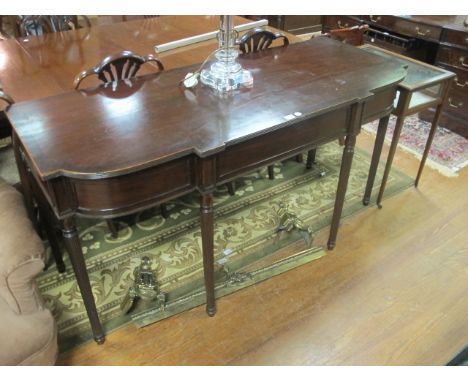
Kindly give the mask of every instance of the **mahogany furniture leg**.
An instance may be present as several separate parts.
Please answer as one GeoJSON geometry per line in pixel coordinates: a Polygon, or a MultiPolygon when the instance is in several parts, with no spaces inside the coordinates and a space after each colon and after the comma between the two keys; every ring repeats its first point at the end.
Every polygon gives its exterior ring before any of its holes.
{"type": "Polygon", "coordinates": [[[400,90],[400,94],[397,107],[396,109],[397,118],[393,135],[392,140],[389,151],[383,176],[377,199],[377,204],[378,208],[382,208],[381,202],[382,200],[386,184],[389,175],[401,132],[404,122],[406,115],[402,112],[399,114],[397,114],[399,111],[403,111],[408,110],[408,106],[411,98],[410,92],[406,91],[400,90]]]}
{"type": "Polygon", "coordinates": [[[86,269],[86,265],[82,251],[80,242],[76,228],[72,218],[67,218],[62,221],[62,231],[66,247],[69,254],[70,258],[83,300],[90,322],[93,333],[94,340],[99,344],[104,344],[105,338],[96,307],[94,298],[92,291],[88,274],[86,269]]]}
{"type": "Polygon", "coordinates": [[[204,273],[206,296],[206,311],[209,316],[214,316],[216,312],[214,280],[214,255],[213,250],[214,248],[213,243],[214,239],[213,210],[213,199],[212,192],[207,193],[202,193],[200,201],[200,209],[202,242],[203,258],[204,273]]]}
{"type": "Polygon", "coordinates": [[[163,202],[160,206],[161,214],[164,219],[166,219],[170,216],[169,215],[167,208],[167,205],[164,203],[163,202]]]}
{"type": "Polygon", "coordinates": [[[235,195],[235,191],[234,182],[232,181],[227,183],[228,193],[232,196],[234,196],[235,195]]]}
{"type": "Polygon", "coordinates": [[[268,168],[268,175],[270,180],[274,180],[275,179],[274,172],[274,165],[270,165],[266,168],[268,168]]]}
{"type": "Polygon", "coordinates": [[[363,199],[363,204],[367,206],[369,204],[377,170],[387,129],[389,119],[390,115],[380,118],[377,132],[370,167],[366,187],[363,199]]]}
{"type": "Polygon", "coordinates": [[[438,123],[440,118],[441,111],[443,107],[448,96],[448,91],[450,87],[446,82],[443,92],[442,102],[437,106],[432,122],[431,129],[429,133],[425,148],[419,167],[417,175],[415,182],[415,187],[418,187],[419,181],[422,174],[423,169],[436,132],[438,123]]]}
{"type": "Polygon", "coordinates": [[[113,239],[118,238],[119,225],[117,221],[110,219],[106,219],[107,225],[113,239]]]}
{"type": "Polygon", "coordinates": [[[314,163],[315,165],[316,153],[316,148],[313,149],[308,151],[306,166],[307,169],[311,169],[313,165],[314,163]]]}
{"type": "Polygon", "coordinates": [[[331,223],[330,234],[327,246],[330,251],[336,246],[336,238],[345,197],[350,172],[354,153],[354,149],[356,141],[356,135],[351,134],[346,137],[342,158],[339,178],[333,214],[331,223]]]}

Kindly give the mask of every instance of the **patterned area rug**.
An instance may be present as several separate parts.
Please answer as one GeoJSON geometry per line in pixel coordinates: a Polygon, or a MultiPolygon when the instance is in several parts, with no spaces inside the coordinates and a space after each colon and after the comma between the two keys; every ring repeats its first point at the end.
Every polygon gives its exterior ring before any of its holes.
{"type": "MultiPolygon", "coordinates": [[[[437,170],[444,175],[449,176],[455,176],[464,167],[468,164],[468,140],[465,138],[449,130],[439,126],[436,132],[429,154],[426,165],[437,170]]],[[[411,153],[421,160],[424,150],[426,141],[430,130],[431,124],[418,118],[416,114],[406,118],[399,140],[399,148],[411,153]]],[[[391,143],[396,120],[396,117],[392,115],[389,122],[386,137],[386,142],[391,143]]],[[[378,122],[377,120],[363,126],[363,130],[371,133],[375,135],[377,130],[378,122]]]]}
{"type": "MultiPolygon", "coordinates": [[[[308,248],[299,233],[287,234],[276,234],[279,219],[278,211],[281,202],[287,203],[291,211],[295,213],[316,231],[329,225],[334,202],[342,150],[337,144],[332,143],[318,149],[317,163],[312,170],[306,170],[304,165],[293,161],[286,161],[275,166],[276,180],[268,180],[266,168],[236,180],[236,196],[229,196],[225,187],[220,188],[215,194],[215,254],[218,285],[224,283],[221,264],[225,262],[231,271],[242,271],[246,269],[254,275],[253,281],[256,282],[295,266],[284,266],[290,260],[277,258],[278,249],[303,242],[302,248],[308,248]],[[271,273],[265,272],[274,264],[280,264],[278,271],[271,273]]],[[[165,293],[168,306],[196,290],[203,290],[203,280],[198,195],[191,194],[167,204],[171,216],[164,220],[157,211],[145,211],[122,221],[118,240],[110,236],[104,221],[79,220],[80,236],[94,295],[102,322],[108,332],[130,321],[132,316],[121,313],[120,304],[133,280],[133,271],[143,255],[152,259],[153,268],[156,272],[161,291],[165,293]]],[[[58,274],[54,264],[38,278],[38,284],[41,292],[58,322],[60,350],[64,351],[90,339],[91,331],[76,281],[66,253],[67,273],[58,274]]],[[[347,216],[363,208],[361,201],[369,167],[369,154],[356,150],[343,215],[347,216]]],[[[413,180],[394,168],[389,179],[385,195],[389,196],[410,186],[413,180]]],[[[152,315],[152,306],[139,306],[134,313],[138,326],[145,325],[165,317],[152,315]]],[[[299,264],[319,258],[324,254],[315,250],[303,257],[291,260],[299,264]]],[[[182,304],[169,315],[202,303],[203,299],[195,303],[182,304]]],[[[379,171],[375,184],[380,184],[381,173],[379,171]]]]}

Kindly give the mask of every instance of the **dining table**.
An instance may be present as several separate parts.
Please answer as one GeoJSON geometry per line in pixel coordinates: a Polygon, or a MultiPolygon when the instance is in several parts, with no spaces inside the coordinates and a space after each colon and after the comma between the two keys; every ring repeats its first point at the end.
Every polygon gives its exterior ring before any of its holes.
{"type": "MultiPolygon", "coordinates": [[[[241,56],[238,61],[254,76],[253,86],[227,94],[220,94],[205,86],[186,89],[179,84],[187,73],[196,71],[205,58],[218,46],[214,39],[158,54],[166,70],[158,72],[150,65],[142,66],[141,76],[117,83],[110,87],[90,81],[81,92],[73,89],[73,76],[119,50],[131,50],[139,54],[153,53],[155,45],[218,29],[218,18],[210,16],[163,16],[155,18],[129,21],[40,36],[33,36],[0,42],[0,79],[16,102],[5,111],[12,130],[12,140],[26,203],[31,207],[37,201],[42,209],[48,209],[59,223],[89,318],[95,341],[103,344],[105,336],[96,307],[74,217],[113,218],[144,210],[190,192],[199,191],[202,251],[208,316],[215,315],[213,234],[214,230],[213,189],[241,175],[346,136],[328,242],[329,250],[335,246],[357,136],[363,123],[378,118],[385,124],[392,110],[397,87],[407,74],[403,65],[327,38],[316,38],[306,42],[290,35],[290,45],[241,56]]],[[[246,23],[245,19],[236,16],[235,25],[246,23]]],[[[46,226],[54,224],[44,212],[46,226]]]]}

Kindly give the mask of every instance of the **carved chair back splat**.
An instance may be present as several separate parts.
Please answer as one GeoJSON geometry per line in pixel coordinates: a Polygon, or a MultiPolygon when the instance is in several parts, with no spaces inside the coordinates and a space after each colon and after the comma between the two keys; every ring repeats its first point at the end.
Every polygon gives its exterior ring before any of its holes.
{"type": "Polygon", "coordinates": [[[242,53],[246,53],[257,52],[266,49],[271,45],[274,40],[279,39],[283,39],[283,46],[289,45],[289,40],[286,36],[279,32],[274,32],[261,28],[256,28],[251,30],[242,36],[238,41],[239,48],[242,53]]]}
{"type": "Polygon", "coordinates": [[[91,75],[97,75],[100,80],[104,83],[135,77],[142,64],[149,62],[155,62],[159,70],[164,70],[163,64],[155,57],[153,55],[141,56],[129,51],[124,51],[117,54],[106,57],[106,58],[93,68],[84,71],[80,73],[75,77],[74,84],[75,89],[78,89],[82,80],[91,75]]]}

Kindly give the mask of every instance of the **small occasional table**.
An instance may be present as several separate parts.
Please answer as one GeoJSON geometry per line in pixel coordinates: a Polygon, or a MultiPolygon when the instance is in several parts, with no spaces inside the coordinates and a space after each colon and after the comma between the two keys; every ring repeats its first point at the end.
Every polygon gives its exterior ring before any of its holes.
{"type": "MultiPolygon", "coordinates": [[[[406,66],[408,74],[398,86],[397,96],[394,103],[395,107],[393,114],[397,116],[397,119],[383,177],[376,204],[381,208],[381,202],[403,125],[406,117],[432,107],[436,108],[427,140],[415,182],[415,187],[417,187],[435,134],[442,108],[446,101],[449,89],[456,74],[449,71],[371,45],[362,45],[360,49],[400,63],[406,66]]],[[[378,128],[373,158],[364,196],[363,203],[367,205],[370,199],[376,172],[387,128],[387,123],[380,123],[378,128]]]]}

